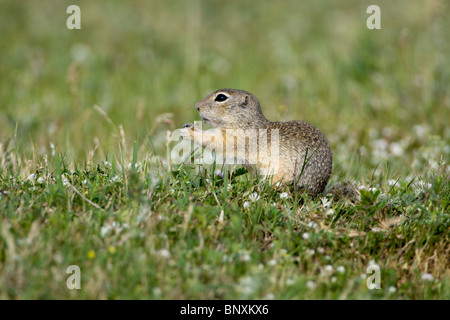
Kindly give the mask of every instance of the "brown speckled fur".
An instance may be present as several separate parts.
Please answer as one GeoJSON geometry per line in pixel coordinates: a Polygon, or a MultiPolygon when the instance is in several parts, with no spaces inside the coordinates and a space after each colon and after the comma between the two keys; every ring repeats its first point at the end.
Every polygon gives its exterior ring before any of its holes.
{"type": "Polygon", "coordinates": [[[264,117],[258,99],[251,94],[242,90],[226,89],[216,91],[199,101],[196,105],[201,117],[218,129],[267,129],[269,134],[274,129],[279,129],[279,170],[273,177],[272,182],[280,181],[284,183],[293,183],[296,188],[302,189],[314,196],[321,194],[325,189],[332,171],[332,152],[328,142],[323,134],[314,126],[303,121],[271,122],[264,117]],[[225,94],[228,98],[222,102],[213,101],[219,93],[225,94]],[[307,158],[306,166],[303,164],[307,158]]]}

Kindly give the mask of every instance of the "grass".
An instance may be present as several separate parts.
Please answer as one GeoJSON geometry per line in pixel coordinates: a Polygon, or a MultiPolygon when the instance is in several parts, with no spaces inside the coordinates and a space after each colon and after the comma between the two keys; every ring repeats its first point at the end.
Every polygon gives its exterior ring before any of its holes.
{"type": "Polygon", "coordinates": [[[82,30],[76,31],[65,28],[67,1],[3,1],[0,5],[0,104],[0,299],[446,299],[450,299],[449,236],[450,218],[449,211],[450,97],[446,88],[450,82],[450,42],[445,32],[450,26],[445,1],[432,1],[424,7],[422,1],[378,1],[382,11],[382,30],[371,31],[365,27],[367,2],[343,2],[247,1],[236,3],[225,1],[157,1],[124,3],[117,1],[78,1],[82,14],[82,30]],[[171,163],[167,153],[176,143],[167,141],[167,132],[199,118],[193,104],[211,91],[224,87],[250,90],[261,100],[264,113],[270,120],[305,120],[319,127],[329,139],[335,158],[330,186],[348,179],[361,189],[361,201],[355,203],[325,196],[315,199],[269,185],[237,168],[223,168],[171,163]],[[69,265],[81,267],[81,290],[69,290],[66,285],[69,265]],[[381,289],[368,290],[368,266],[376,264],[380,269],[381,289]]]}

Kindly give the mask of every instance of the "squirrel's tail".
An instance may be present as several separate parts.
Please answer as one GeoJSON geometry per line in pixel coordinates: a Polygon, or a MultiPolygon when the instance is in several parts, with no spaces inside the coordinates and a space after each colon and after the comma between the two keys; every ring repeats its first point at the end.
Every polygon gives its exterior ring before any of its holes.
{"type": "Polygon", "coordinates": [[[359,202],[361,197],[357,187],[355,184],[349,181],[342,181],[344,182],[339,182],[329,188],[328,189],[325,193],[326,194],[331,194],[335,199],[339,199],[344,198],[352,202],[359,202]]]}

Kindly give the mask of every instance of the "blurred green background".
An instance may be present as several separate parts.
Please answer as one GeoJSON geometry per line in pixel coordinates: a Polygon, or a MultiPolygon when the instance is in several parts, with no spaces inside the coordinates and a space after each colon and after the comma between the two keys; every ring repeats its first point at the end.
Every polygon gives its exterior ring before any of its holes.
{"type": "Polygon", "coordinates": [[[399,170],[414,161],[414,151],[420,145],[411,142],[413,132],[436,136],[448,150],[450,109],[448,86],[450,81],[449,1],[375,1],[381,8],[381,30],[370,30],[366,27],[367,9],[374,1],[212,1],[191,0],[187,1],[17,1],[3,0],[0,4],[0,142],[17,133],[17,149],[29,158],[33,152],[39,157],[50,152],[50,143],[72,160],[82,160],[97,145],[101,151],[94,156],[102,158],[117,148],[121,136],[117,126],[121,125],[129,147],[137,137],[148,152],[162,152],[167,132],[199,118],[193,104],[212,91],[226,87],[243,89],[252,92],[260,99],[265,115],[271,120],[305,120],[319,127],[329,139],[335,154],[337,169],[348,164],[350,171],[355,161],[377,164],[372,151],[382,141],[380,159],[386,158],[391,149],[405,158],[399,163],[399,170]],[[81,9],[81,30],[66,29],[67,7],[76,3],[81,9]],[[111,122],[96,109],[95,104],[106,112],[111,122]],[[395,141],[401,149],[391,147],[391,141],[395,141]]]}
{"type": "Polygon", "coordinates": [[[355,299],[445,299],[449,297],[448,237],[450,121],[450,0],[372,1],[225,0],[153,1],[0,0],[0,299],[66,298],[99,299],[141,298],[188,299],[294,299],[355,299]],[[193,105],[211,91],[226,87],[248,90],[258,97],[269,120],[305,120],[317,126],[329,139],[334,155],[333,172],[329,185],[349,179],[362,191],[361,204],[349,204],[346,200],[314,199],[289,196],[243,175],[229,182],[194,166],[174,167],[166,164],[166,133],[200,118],[193,105]],[[383,290],[370,292],[362,275],[372,260],[381,263],[383,290]],[[83,270],[81,292],[67,290],[65,269],[75,263],[83,270]],[[381,7],[381,30],[368,30],[366,8],[374,3],[381,7]],[[81,8],[81,30],[68,30],[66,8],[75,3],[81,8]]]}

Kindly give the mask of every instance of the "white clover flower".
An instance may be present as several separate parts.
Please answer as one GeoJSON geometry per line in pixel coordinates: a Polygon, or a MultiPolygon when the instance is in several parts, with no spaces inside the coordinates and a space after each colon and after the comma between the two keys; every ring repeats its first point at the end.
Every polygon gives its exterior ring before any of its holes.
{"type": "Polygon", "coordinates": [[[243,203],[243,208],[246,209],[246,208],[250,208],[251,206],[250,202],[246,201],[243,203]]]}
{"type": "Polygon", "coordinates": [[[289,194],[286,192],[284,192],[280,194],[280,199],[285,199],[289,198],[289,194]]]}
{"type": "Polygon", "coordinates": [[[323,254],[325,251],[326,250],[322,247],[318,247],[317,250],[320,254],[323,254]]]}
{"type": "Polygon", "coordinates": [[[278,262],[274,259],[272,259],[268,261],[268,265],[271,266],[275,266],[277,263],[278,262]]]}
{"type": "Polygon", "coordinates": [[[260,197],[257,192],[255,192],[250,195],[249,196],[250,201],[255,202],[260,199],[260,197]]]}
{"type": "Polygon", "coordinates": [[[110,182],[117,182],[121,180],[121,177],[117,175],[116,175],[110,179],[110,182]]]}
{"type": "Polygon", "coordinates": [[[34,174],[30,174],[27,178],[27,180],[34,181],[36,175],[34,174]]]}
{"type": "Polygon", "coordinates": [[[388,185],[390,186],[394,186],[397,182],[397,180],[391,179],[387,181],[388,185]]]}
{"type": "Polygon", "coordinates": [[[245,255],[240,256],[240,261],[246,262],[251,260],[251,258],[249,254],[247,253],[243,254],[245,255]]]}
{"type": "Polygon", "coordinates": [[[70,182],[68,180],[64,175],[65,174],[61,175],[61,179],[62,179],[63,186],[67,187],[70,186],[70,182]]]}
{"type": "Polygon", "coordinates": [[[337,272],[341,274],[344,274],[345,272],[345,267],[343,266],[338,266],[336,269],[337,272]]]}
{"type": "Polygon", "coordinates": [[[428,128],[424,125],[419,124],[412,127],[412,131],[414,132],[417,137],[422,139],[426,137],[428,130],[428,128]]]}
{"type": "Polygon", "coordinates": [[[394,156],[400,156],[402,155],[404,151],[402,146],[401,144],[397,142],[394,142],[389,145],[390,153],[394,156]]]}
{"type": "Polygon", "coordinates": [[[169,250],[165,249],[160,249],[162,250],[156,251],[156,253],[157,255],[165,259],[169,259],[171,256],[171,254],[169,250]]]}
{"type": "Polygon", "coordinates": [[[305,240],[309,239],[310,238],[310,234],[306,232],[302,234],[302,238],[305,240]]]}
{"type": "Polygon", "coordinates": [[[50,143],[51,152],[51,156],[55,156],[55,145],[52,143],[50,143]]]}
{"type": "Polygon", "coordinates": [[[245,276],[247,277],[240,278],[238,286],[239,286],[239,291],[243,293],[245,295],[250,295],[254,293],[257,288],[256,289],[257,284],[253,278],[249,276],[245,276]]]}
{"type": "Polygon", "coordinates": [[[317,223],[313,222],[309,222],[308,225],[308,227],[313,228],[317,227],[319,225],[317,223]]]}
{"type": "Polygon", "coordinates": [[[327,215],[325,216],[328,216],[333,215],[335,212],[335,210],[331,208],[329,210],[328,208],[325,214],[327,215]]]}
{"type": "Polygon", "coordinates": [[[397,291],[396,287],[392,286],[390,288],[389,286],[388,293],[389,295],[393,294],[397,291]]]}
{"type": "Polygon", "coordinates": [[[43,177],[39,177],[37,180],[37,183],[40,184],[44,184],[45,183],[45,179],[43,177]]]}
{"type": "Polygon", "coordinates": [[[104,225],[106,226],[102,226],[100,230],[100,234],[102,238],[103,237],[107,235],[111,230],[111,226],[109,225],[104,225]]]}
{"type": "Polygon", "coordinates": [[[422,281],[425,281],[432,282],[434,279],[433,275],[429,273],[423,273],[421,276],[422,281]]]}
{"type": "Polygon", "coordinates": [[[315,289],[316,287],[316,283],[312,281],[310,281],[310,280],[306,282],[306,285],[308,289],[315,289]]]}
{"type": "Polygon", "coordinates": [[[293,285],[295,282],[295,280],[291,278],[290,278],[286,280],[286,285],[289,286],[293,285]]]}
{"type": "Polygon", "coordinates": [[[332,273],[333,271],[333,266],[331,265],[327,265],[324,267],[324,271],[327,273],[332,273]]]}
{"type": "Polygon", "coordinates": [[[214,172],[214,175],[222,177],[224,176],[224,172],[222,170],[218,169],[217,168],[214,172]]]}
{"type": "Polygon", "coordinates": [[[332,199],[328,200],[326,197],[322,197],[321,199],[323,207],[326,208],[330,207],[332,202],[332,199]]]}
{"type": "Polygon", "coordinates": [[[267,300],[274,300],[275,299],[275,295],[272,293],[268,293],[265,298],[267,300]]]}
{"type": "Polygon", "coordinates": [[[158,297],[160,297],[162,295],[162,291],[159,287],[155,287],[156,288],[153,288],[152,292],[154,293],[152,294],[158,297]]]}

